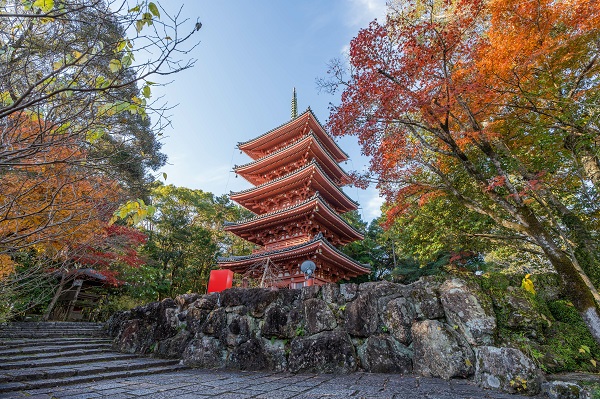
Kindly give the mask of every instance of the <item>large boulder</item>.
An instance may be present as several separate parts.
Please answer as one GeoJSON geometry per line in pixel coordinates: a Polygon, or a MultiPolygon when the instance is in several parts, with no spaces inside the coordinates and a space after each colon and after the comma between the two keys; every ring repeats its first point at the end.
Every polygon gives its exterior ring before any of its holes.
{"type": "Polygon", "coordinates": [[[496,320],[491,299],[485,295],[479,286],[473,283],[468,283],[462,279],[454,278],[444,282],[440,287],[440,291],[441,301],[449,324],[457,327],[471,345],[489,345],[494,343],[494,337],[496,326],[496,320]]]}
{"type": "Polygon", "coordinates": [[[206,335],[221,336],[223,331],[227,326],[227,311],[223,308],[217,308],[209,313],[201,327],[201,332],[206,335]]]}
{"type": "Polygon", "coordinates": [[[341,284],[340,287],[340,299],[342,299],[347,302],[350,301],[354,300],[356,296],[358,293],[358,284],[352,283],[349,283],[345,284],[341,284]]]}
{"type": "Polygon", "coordinates": [[[401,343],[407,345],[412,341],[411,332],[411,327],[417,316],[414,304],[405,298],[400,297],[389,301],[386,307],[383,319],[385,325],[391,334],[401,343]]]}
{"type": "Polygon", "coordinates": [[[473,352],[464,338],[459,335],[453,328],[446,324],[435,320],[426,320],[413,324],[411,332],[413,340],[413,349],[414,353],[413,362],[413,367],[415,372],[424,376],[448,379],[456,377],[467,378],[473,374],[475,357],[473,352]]]}
{"type": "Polygon", "coordinates": [[[263,370],[269,368],[269,362],[262,341],[259,339],[253,338],[235,347],[232,351],[227,360],[227,367],[242,370],[263,370]]]}
{"type": "Polygon", "coordinates": [[[177,316],[177,304],[173,299],[168,298],[158,303],[156,311],[156,318],[149,318],[149,322],[155,326],[154,333],[154,339],[158,341],[173,337],[177,334],[181,322],[177,316]]]}
{"type": "Polygon", "coordinates": [[[412,351],[392,337],[383,335],[375,335],[368,338],[364,344],[358,347],[358,355],[362,369],[369,372],[382,373],[395,373],[404,374],[412,372],[412,351]]]}
{"type": "Polygon", "coordinates": [[[360,292],[356,299],[346,305],[345,314],[345,330],[351,335],[357,337],[367,337],[377,332],[378,324],[377,299],[374,297],[372,292],[369,291],[365,292],[360,292]]]}
{"type": "Polygon", "coordinates": [[[227,323],[225,328],[221,330],[221,333],[219,337],[223,343],[229,347],[235,347],[249,340],[254,335],[256,330],[255,325],[255,321],[252,317],[245,315],[241,315],[237,313],[227,313],[227,323]]]}
{"type": "Polygon", "coordinates": [[[216,297],[209,295],[205,295],[190,304],[185,312],[185,322],[189,331],[194,334],[200,331],[205,323],[207,318],[215,308],[217,304],[216,297]]]}
{"type": "Polygon", "coordinates": [[[205,336],[199,336],[201,337],[191,340],[183,354],[183,361],[185,365],[194,367],[209,368],[220,368],[225,367],[227,355],[227,352],[224,346],[217,338],[205,336]]]}
{"type": "Polygon", "coordinates": [[[330,304],[335,304],[339,303],[341,299],[340,294],[340,287],[338,284],[330,283],[321,286],[321,293],[322,299],[326,302],[330,304]]]}
{"type": "Polygon", "coordinates": [[[542,375],[537,366],[518,349],[510,348],[501,348],[490,346],[483,346],[476,349],[476,367],[475,380],[481,387],[488,388],[499,389],[511,393],[517,393],[529,395],[535,395],[539,393],[543,379],[542,375]]]}
{"type": "Polygon", "coordinates": [[[191,333],[185,330],[181,330],[183,331],[178,332],[175,336],[158,342],[153,355],[163,358],[171,358],[176,359],[181,358],[191,338],[191,333]]]}
{"type": "Polygon", "coordinates": [[[114,338],[118,336],[122,331],[126,322],[131,318],[131,311],[118,311],[112,315],[106,323],[105,328],[109,336],[114,338]]]}
{"type": "Polygon", "coordinates": [[[297,337],[291,343],[288,365],[289,371],[296,373],[301,372],[334,373],[347,373],[355,371],[357,367],[356,355],[354,347],[349,336],[345,332],[339,331],[325,331],[309,337],[297,337]]]}
{"type": "Polygon", "coordinates": [[[315,334],[323,331],[336,329],[337,325],[334,314],[325,301],[318,299],[308,299],[303,302],[305,322],[306,329],[309,335],[315,334]]]}
{"type": "Polygon", "coordinates": [[[295,337],[297,328],[302,317],[301,313],[295,308],[288,306],[283,307],[278,305],[267,308],[264,317],[264,322],[261,328],[261,333],[263,337],[287,338],[291,338],[295,337]]]}
{"type": "Polygon", "coordinates": [[[405,295],[414,305],[417,316],[420,320],[431,319],[441,319],[445,317],[445,313],[440,300],[439,287],[441,283],[435,277],[424,277],[419,280],[407,286],[405,295]]]}

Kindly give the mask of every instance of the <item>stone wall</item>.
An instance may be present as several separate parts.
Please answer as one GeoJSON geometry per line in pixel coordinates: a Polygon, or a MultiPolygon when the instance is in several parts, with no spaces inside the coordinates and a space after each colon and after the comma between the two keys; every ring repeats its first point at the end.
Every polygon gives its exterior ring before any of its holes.
{"type": "MultiPolygon", "coordinates": [[[[116,314],[107,323],[109,332],[115,339],[115,346],[123,352],[150,353],[158,357],[181,358],[185,364],[194,367],[303,372],[347,373],[358,370],[370,372],[406,373],[445,378],[473,378],[482,386],[513,392],[534,394],[539,392],[542,376],[533,362],[517,349],[496,347],[497,337],[496,319],[491,298],[484,294],[478,284],[455,278],[444,280],[426,277],[408,286],[384,282],[306,287],[302,290],[234,289],[202,296],[195,294],[183,295],[116,314]]],[[[520,302],[514,301],[511,306],[518,307],[520,302]]],[[[512,313],[518,314],[520,309],[513,309],[512,313]]]]}

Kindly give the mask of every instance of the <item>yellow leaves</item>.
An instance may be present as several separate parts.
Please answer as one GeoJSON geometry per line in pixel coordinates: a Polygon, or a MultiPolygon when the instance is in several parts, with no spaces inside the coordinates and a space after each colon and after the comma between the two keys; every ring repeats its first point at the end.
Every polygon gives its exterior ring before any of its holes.
{"type": "Polygon", "coordinates": [[[54,0],[37,0],[33,2],[33,7],[38,8],[44,13],[47,13],[51,11],[54,7],[54,0]]]}
{"type": "Polygon", "coordinates": [[[5,106],[10,106],[14,103],[10,94],[8,91],[2,91],[4,92],[0,92],[0,103],[5,106]]]}
{"type": "Polygon", "coordinates": [[[465,364],[467,367],[471,367],[472,366],[472,362],[467,358],[466,360],[465,358],[465,364]]]}
{"type": "Polygon", "coordinates": [[[584,353],[591,354],[590,349],[589,347],[585,345],[581,345],[579,349],[578,348],[579,353],[586,354],[584,353]]]}
{"type": "Polygon", "coordinates": [[[135,201],[129,201],[125,203],[115,211],[112,217],[109,222],[109,226],[113,224],[120,219],[126,221],[130,225],[135,225],[145,219],[154,215],[156,208],[150,205],[146,205],[143,200],[139,199],[135,201]]]}
{"type": "Polygon", "coordinates": [[[109,69],[114,73],[118,72],[121,69],[122,65],[121,61],[116,59],[112,59],[109,63],[109,69]]]}
{"type": "Polygon", "coordinates": [[[535,292],[533,281],[530,279],[531,275],[530,274],[526,274],[522,281],[521,287],[530,293],[534,295],[536,294],[536,290],[535,292]]]}

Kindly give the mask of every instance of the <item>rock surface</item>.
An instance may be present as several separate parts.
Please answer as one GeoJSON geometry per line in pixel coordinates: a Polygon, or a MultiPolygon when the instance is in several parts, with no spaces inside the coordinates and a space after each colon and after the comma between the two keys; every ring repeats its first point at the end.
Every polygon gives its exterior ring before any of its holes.
{"type": "MultiPolygon", "coordinates": [[[[122,351],[183,360],[184,365],[205,368],[227,368],[243,370],[270,370],[295,372],[348,373],[356,370],[400,374],[413,373],[447,379],[472,377],[477,369],[478,381],[493,387],[496,381],[513,381],[514,390],[522,377],[532,393],[539,389],[539,381],[525,372],[509,369],[510,360],[530,365],[524,355],[484,345],[493,342],[496,326],[491,299],[472,283],[456,278],[443,282],[438,278],[428,277],[409,285],[380,282],[306,287],[301,290],[233,289],[206,295],[187,294],[115,314],[107,324],[107,330],[114,339],[114,346],[122,351]],[[480,349],[477,363],[472,347],[480,349]]],[[[531,303],[522,299],[518,290],[509,290],[505,306],[510,309],[512,327],[523,332],[531,321],[537,329],[542,320],[530,317],[531,303]]],[[[509,389],[499,383],[498,388],[509,389]]]]}
{"type": "Polygon", "coordinates": [[[288,362],[289,371],[296,373],[301,372],[347,373],[357,370],[356,354],[354,347],[347,333],[339,331],[326,331],[309,337],[298,337],[292,341],[288,362]]]}
{"type": "Polygon", "coordinates": [[[474,366],[475,357],[473,352],[464,338],[459,335],[455,330],[448,325],[435,320],[428,320],[415,323],[412,327],[413,346],[414,354],[413,362],[415,371],[419,374],[430,377],[436,377],[447,379],[459,377],[466,378],[470,376],[474,373],[474,366]]]}
{"type": "Polygon", "coordinates": [[[520,351],[513,348],[501,348],[490,346],[483,346],[476,349],[476,369],[475,380],[481,387],[499,389],[511,393],[518,393],[530,395],[534,395],[539,393],[541,389],[542,379],[542,374],[535,364],[520,351]]]}
{"type": "Polygon", "coordinates": [[[441,300],[448,323],[452,326],[456,326],[471,345],[489,345],[494,343],[494,337],[496,326],[496,320],[492,302],[489,297],[485,295],[479,287],[472,283],[468,283],[463,280],[457,278],[453,278],[443,283],[440,287],[440,292],[441,300]]]}

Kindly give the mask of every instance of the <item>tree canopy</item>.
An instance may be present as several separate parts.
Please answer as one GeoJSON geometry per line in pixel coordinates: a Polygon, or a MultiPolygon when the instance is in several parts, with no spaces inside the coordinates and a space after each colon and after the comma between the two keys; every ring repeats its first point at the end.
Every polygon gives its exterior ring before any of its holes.
{"type": "MultiPolygon", "coordinates": [[[[596,27],[600,12],[594,1],[578,0],[573,2],[492,0],[465,0],[451,1],[420,0],[392,2],[386,23],[373,22],[351,42],[348,72],[340,62],[332,65],[333,80],[325,84],[332,90],[343,88],[341,104],[333,109],[328,127],[334,135],[356,135],[365,154],[372,156],[371,173],[388,200],[387,217],[390,225],[412,210],[443,198],[461,212],[453,214],[438,213],[439,218],[467,228],[467,235],[542,254],[560,274],[572,295],[572,301],[591,326],[600,320],[592,286],[582,268],[598,282],[598,187],[596,176],[599,160],[598,101],[600,68],[597,61],[600,32],[596,27]]],[[[599,340],[600,331],[592,331],[599,340]]]]}

